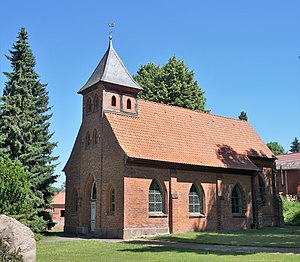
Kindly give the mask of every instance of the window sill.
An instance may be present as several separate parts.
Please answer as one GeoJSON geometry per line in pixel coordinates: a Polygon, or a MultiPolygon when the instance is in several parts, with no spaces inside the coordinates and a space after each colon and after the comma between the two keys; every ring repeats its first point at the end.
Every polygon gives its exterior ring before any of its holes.
{"type": "Polygon", "coordinates": [[[115,212],[107,212],[107,214],[105,215],[110,216],[115,216],[115,212]]]}
{"type": "Polygon", "coordinates": [[[150,218],[153,217],[167,217],[167,214],[160,212],[150,212],[148,213],[150,218]]]}
{"type": "Polygon", "coordinates": [[[192,218],[205,218],[206,216],[204,214],[198,213],[189,213],[189,217],[192,218]]]}

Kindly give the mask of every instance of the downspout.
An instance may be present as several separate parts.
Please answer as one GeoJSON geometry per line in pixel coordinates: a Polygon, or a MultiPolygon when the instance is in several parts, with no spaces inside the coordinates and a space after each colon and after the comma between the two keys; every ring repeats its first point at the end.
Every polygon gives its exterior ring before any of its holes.
{"type": "Polygon", "coordinates": [[[172,180],[171,182],[172,178],[172,172],[170,169],[169,174],[169,220],[168,218],[169,225],[169,229],[170,233],[173,233],[173,207],[172,200],[173,202],[172,195],[172,185],[171,187],[172,180]]]}
{"type": "Polygon", "coordinates": [[[251,177],[251,188],[252,204],[252,210],[253,222],[251,226],[251,228],[256,228],[258,227],[257,222],[258,222],[257,213],[257,207],[256,198],[255,181],[255,177],[257,176],[258,172],[254,172],[252,176],[251,177]]]}

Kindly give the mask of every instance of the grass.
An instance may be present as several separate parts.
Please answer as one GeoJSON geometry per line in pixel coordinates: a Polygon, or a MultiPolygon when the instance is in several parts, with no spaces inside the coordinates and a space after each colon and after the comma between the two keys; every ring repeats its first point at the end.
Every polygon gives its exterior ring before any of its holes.
{"type": "Polygon", "coordinates": [[[295,227],[287,226],[282,228],[274,227],[269,227],[261,229],[248,230],[229,232],[215,233],[217,232],[196,232],[177,234],[159,236],[153,239],[168,241],[193,243],[210,244],[230,245],[235,246],[252,246],[265,247],[300,248],[300,227],[295,227]]]}
{"type": "Polygon", "coordinates": [[[228,252],[210,251],[190,249],[170,248],[162,246],[146,246],[130,244],[116,243],[107,243],[91,240],[79,240],[77,241],[55,242],[54,243],[42,242],[37,242],[37,260],[42,262],[61,261],[67,262],[68,261],[83,261],[87,262],[92,261],[144,261],[205,261],[262,261],[299,261],[299,255],[270,254],[264,253],[249,254],[228,252]]]}
{"type": "Polygon", "coordinates": [[[296,201],[288,201],[285,199],[282,200],[283,204],[283,210],[284,220],[285,224],[289,225],[300,226],[300,202],[296,201]]]}

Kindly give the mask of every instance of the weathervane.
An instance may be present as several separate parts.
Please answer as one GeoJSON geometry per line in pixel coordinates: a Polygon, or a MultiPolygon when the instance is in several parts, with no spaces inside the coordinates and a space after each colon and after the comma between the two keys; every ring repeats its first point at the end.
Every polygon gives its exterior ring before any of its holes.
{"type": "Polygon", "coordinates": [[[108,24],[109,30],[110,30],[109,33],[110,38],[112,38],[112,35],[113,29],[115,26],[115,22],[112,22],[108,24]]]}

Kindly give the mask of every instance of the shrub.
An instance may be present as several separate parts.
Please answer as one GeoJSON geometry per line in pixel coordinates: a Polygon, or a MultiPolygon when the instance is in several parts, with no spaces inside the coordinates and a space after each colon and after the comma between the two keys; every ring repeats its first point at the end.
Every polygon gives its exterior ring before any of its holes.
{"type": "Polygon", "coordinates": [[[300,226],[300,202],[292,201],[288,201],[288,200],[284,198],[283,201],[283,210],[284,220],[285,224],[290,225],[296,226],[300,226]]]}
{"type": "Polygon", "coordinates": [[[22,255],[20,253],[20,249],[19,249],[15,251],[9,251],[9,247],[5,243],[0,237],[0,261],[6,262],[15,262],[24,261],[22,255]]]}

